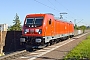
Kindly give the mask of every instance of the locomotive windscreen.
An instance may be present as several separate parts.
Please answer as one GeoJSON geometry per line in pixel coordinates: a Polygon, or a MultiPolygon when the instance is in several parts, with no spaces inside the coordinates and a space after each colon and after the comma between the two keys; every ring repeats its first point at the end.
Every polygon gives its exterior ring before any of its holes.
{"type": "Polygon", "coordinates": [[[26,20],[25,25],[29,25],[31,27],[38,27],[42,26],[43,21],[43,17],[37,17],[33,18],[26,18],[26,20]]]}

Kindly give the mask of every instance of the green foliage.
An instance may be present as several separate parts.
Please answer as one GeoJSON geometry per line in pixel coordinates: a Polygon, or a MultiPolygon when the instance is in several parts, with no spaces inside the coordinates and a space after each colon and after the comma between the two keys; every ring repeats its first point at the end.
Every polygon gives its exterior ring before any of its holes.
{"type": "Polygon", "coordinates": [[[9,27],[9,29],[7,30],[14,31],[21,31],[21,22],[20,22],[18,14],[16,13],[15,19],[13,21],[13,25],[9,27]]]}
{"type": "Polygon", "coordinates": [[[87,27],[83,25],[81,26],[77,26],[75,23],[74,29],[79,30],[83,30],[83,34],[85,32],[86,28],[87,27]]]}
{"type": "Polygon", "coordinates": [[[85,32],[86,26],[83,25],[78,28],[82,30],[83,30],[83,34],[85,32]]]}
{"type": "Polygon", "coordinates": [[[65,58],[65,60],[78,60],[82,59],[80,60],[86,59],[90,59],[90,36],[89,36],[85,39],[87,40],[84,40],[76,47],[70,52],[69,53],[65,58]]]}
{"type": "Polygon", "coordinates": [[[75,23],[74,29],[78,29],[78,27],[75,23]]]}

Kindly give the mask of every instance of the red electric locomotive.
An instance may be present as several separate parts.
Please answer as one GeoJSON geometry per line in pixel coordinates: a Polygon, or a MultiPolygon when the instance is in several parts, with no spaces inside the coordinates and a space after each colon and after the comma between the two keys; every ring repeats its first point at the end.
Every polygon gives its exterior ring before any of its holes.
{"type": "Polygon", "coordinates": [[[51,45],[55,42],[57,42],[61,39],[70,37],[74,36],[73,32],[74,34],[74,26],[71,22],[67,22],[59,19],[55,19],[53,15],[49,14],[30,14],[26,15],[26,16],[22,30],[22,35],[20,39],[20,41],[21,43],[26,45],[27,48],[43,48],[43,47],[48,45],[49,43],[51,45]]]}

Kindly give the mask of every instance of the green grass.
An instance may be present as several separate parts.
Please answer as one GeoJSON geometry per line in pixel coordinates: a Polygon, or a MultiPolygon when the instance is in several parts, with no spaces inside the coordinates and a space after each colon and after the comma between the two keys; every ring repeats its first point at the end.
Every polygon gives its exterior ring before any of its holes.
{"type": "Polygon", "coordinates": [[[86,59],[90,59],[90,34],[88,37],[79,44],[71,51],[70,51],[66,57],[65,56],[64,60],[75,60],[86,59]]]}

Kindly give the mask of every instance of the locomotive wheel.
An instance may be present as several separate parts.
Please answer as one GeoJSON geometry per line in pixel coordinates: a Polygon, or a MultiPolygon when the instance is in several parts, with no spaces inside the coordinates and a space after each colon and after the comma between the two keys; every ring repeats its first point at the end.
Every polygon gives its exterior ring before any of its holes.
{"type": "Polygon", "coordinates": [[[51,40],[50,42],[50,46],[54,44],[55,43],[54,40],[51,40]]]}
{"type": "Polygon", "coordinates": [[[69,39],[69,36],[67,36],[67,39],[69,39]]]}
{"type": "Polygon", "coordinates": [[[62,36],[61,41],[64,41],[64,38],[62,36]]]}
{"type": "Polygon", "coordinates": [[[53,44],[51,39],[50,44],[50,46],[53,44]]]}
{"type": "Polygon", "coordinates": [[[54,42],[55,45],[57,43],[57,39],[55,39],[54,42]]]}
{"type": "Polygon", "coordinates": [[[60,43],[58,42],[61,40],[57,39],[56,43],[60,43]]]}
{"type": "Polygon", "coordinates": [[[50,42],[48,42],[46,46],[46,47],[49,46],[50,46],[50,42]]]}
{"type": "Polygon", "coordinates": [[[52,44],[55,44],[55,40],[52,40],[52,44]]]}

